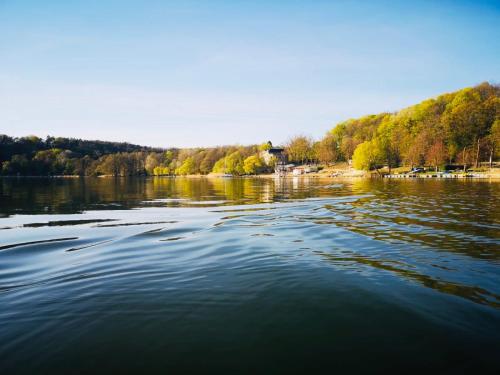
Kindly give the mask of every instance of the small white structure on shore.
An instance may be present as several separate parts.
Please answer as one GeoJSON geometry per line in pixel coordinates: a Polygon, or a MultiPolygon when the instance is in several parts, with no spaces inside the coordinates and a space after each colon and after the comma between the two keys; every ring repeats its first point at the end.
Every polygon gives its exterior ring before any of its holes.
{"type": "Polygon", "coordinates": [[[295,176],[301,175],[309,173],[317,172],[318,171],[318,167],[316,166],[300,166],[298,167],[297,167],[292,170],[292,174],[295,176]]]}

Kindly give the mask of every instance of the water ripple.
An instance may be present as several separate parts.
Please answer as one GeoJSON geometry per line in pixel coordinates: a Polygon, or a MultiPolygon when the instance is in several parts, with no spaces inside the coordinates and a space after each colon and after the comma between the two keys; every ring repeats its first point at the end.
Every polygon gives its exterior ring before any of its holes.
{"type": "MultiPolygon", "coordinates": [[[[32,372],[50,372],[51,365],[65,367],[60,358],[80,364],[92,356],[104,364],[107,359],[126,360],[127,356],[116,355],[140,347],[141,357],[157,361],[189,357],[184,353],[203,353],[213,347],[232,354],[234,349],[252,353],[263,344],[263,356],[290,342],[287,353],[304,344],[335,359],[325,347],[365,354],[386,342],[396,342],[387,353],[407,347],[410,338],[420,346],[407,351],[447,356],[451,347],[482,355],[478,348],[494,348],[500,325],[500,184],[479,183],[467,185],[457,181],[363,181],[324,182],[239,180],[214,182],[213,190],[205,191],[210,181],[180,181],[158,182],[158,196],[147,190],[113,201],[93,190],[94,201],[68,208],[68,198],[51,206],[42,198],[32,206],[50,208],[42,212],[26,208],[23,214],[13,214],[14,208],[7,205],[6,215],[0,219],[0,337],[0,356],[7,359],[11,369],[29,362],[32,372]],[[98,357],[103,348],[111,348],[104,357],[98,357]],[[122,344],[118,353],[110,350],[122,344]]],[[[136,189],[151,188],[147,183],[136,189]]]]}

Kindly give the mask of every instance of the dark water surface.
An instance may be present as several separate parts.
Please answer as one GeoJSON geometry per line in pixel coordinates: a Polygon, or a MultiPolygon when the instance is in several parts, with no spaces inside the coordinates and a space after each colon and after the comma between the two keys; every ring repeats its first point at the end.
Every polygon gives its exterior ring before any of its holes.
{"type": "Polygon", "coordinates": [[[172,373],[345,373],[408,372],[418,370],[445,373],[500,373],[500,182],[481,181],[397,180],[239,179],[156,179],[4,179],[0,180],[0,373],[44,373],[48,374],[149,372],[172,373]]]}

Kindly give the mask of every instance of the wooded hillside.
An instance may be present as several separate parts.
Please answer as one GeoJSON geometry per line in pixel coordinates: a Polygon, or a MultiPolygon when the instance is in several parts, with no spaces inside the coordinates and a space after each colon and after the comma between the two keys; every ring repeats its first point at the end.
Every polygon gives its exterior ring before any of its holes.
{"type": "MultiPolygon", "coordinates": [[[[394,113],[383,113],[340,122],[318,142],[304,136],[294,136],[284,145],[288,161],[296,164],[317,163],[325,165],[352,160],[355,168],[367,170],[383,166],[391,168],[398,166],[430,166],[437,169],[447,164],[459,164],[465,167],[487,161],[491,162],[500,156],[500,86],[484,83],[477,86],[438,96],[394,113]]],[[[6,175],[178,175],[218,173],[228,173],[236,175],[265,173],[273,171],[273,162],[263,162],[262,152],[272,146],[271,142],[248,146],[224,146],[207,148],[165,149],[147,147],[124,143],[48,137],[44,140],[34,136],[15,138],[0,134],[0,152],[1,174],[6,175]]]]}

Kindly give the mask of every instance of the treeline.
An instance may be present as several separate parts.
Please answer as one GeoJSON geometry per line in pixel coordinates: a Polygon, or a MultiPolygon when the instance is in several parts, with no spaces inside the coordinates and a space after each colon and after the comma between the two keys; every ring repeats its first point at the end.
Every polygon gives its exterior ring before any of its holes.
{"type": "MultiPolygon", "coordinates": [[[[284,147],[288,162],[297,164],[316,163],[326,165],[342,161],[352,161],[354,168],[368,170],[385,166],[390,169],[399,166],[431,166],[437,169],[447,164],[460,164],[465,168],[486,161],[493,162],[500,154],[500,86],[483,83],[477,86],[429,99],[395,113],[384,113],[348,120],[337,125],[320,140],[315,141],[305,136],[297,136],[290,139],[284,147]]],[[[164,149],[145,147],[126,143],[122,143],[48,137],[44,140],[34,136],[18,138],[0,135],[0,151],[1,175],[79,175],[84,176],[107,175],[121,176],[144,175],[181,175],[219,173],[238,175],[273,172],[275,159],[265,152],[272,146],[271,142],[248,146],[225,146],[208,148],[164,149]]]]}
{"type": "Polygon", "coordinates": [[[127,143],[85,140],[69,138],[51,137],[44,139],[34,136],[16,138],[5,135],[0,135],[0,154],[1,174],[6,175],[90,175],[99,174],[100,165],[106,160],[106,156],[113,155],[127,155],[122,159],[127,159],[127,170],[139,169],[136,164],[141,157],[153,152],[161,152],[163,149],[141,146],[127,143]]]}
{"type": "Polygon", "coordinates": [[[125,143],[80,140],[78,139],[48,137],[44,140],[35,136],[15,138],[0,134],[0,152],[1,174],[11,176],[19,175],[26,176],[78,175],[87,176],[111,175],[115,176],[174,175],[207,174],[211,172],[226,173],[237,175],[271,172],[273,168],[272,160],[265,163],[261,157],[262,151],[270,147],[270,143],[266,143],[260,146],[224,146],[211,148],[163,149],[146,147],[125,143]]]}
{"type": "Polygon", "coordinates": [[[445,94],[433,99],[429,99],[395,113],[385,113],[347,121],[337,125],[328,135],[336,145],[337,159],[347,160],[352,159],[354,167],[358,169],[371,169],[381,166],[392,168],[398,166],[429,166],[437,169],[447,164],[460,164],[466,168],[473,165],[477,167],[480,162],[487,161],[491,163],[500,153],[500,86],[483,83],[475,87],[463,89],[453,93],[445,94]]]}
{"type": "Polygon", "coordinates": [[[437,169],[447,164],[460,164],[466,167],[486,161],[491,162],[500,156],[500,86],[483,83],[478,86],[439,96],[433,99],[429,99],[395,113],[384,113],[348,120],[337,125],[318,143],[309,138],[302,136],[292,138],[285,147],[289,160],[296,163],[317,162],[328,164],[340,161],[352,161],[355,168],[368,170],[384,166],[391,168],[399,166],[429,166],[437,169]]]}
{"type": "Polygon", "coordinates": [[[122,142],[114,142],[94,140],[86,140],[70,138],[56,137],[49,137],[42,139],[36,136],[31,136],[15,138],[4,135],[0,135],[0,161],[8,160],[15,155],[34,155],[36,152],[53,149],[58,149],[70,151],[81,157],[86,156],[97,158],[104,155],[121,152],[148,151],[161,151],[161,148],[146,147],[122,142]]]}

